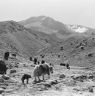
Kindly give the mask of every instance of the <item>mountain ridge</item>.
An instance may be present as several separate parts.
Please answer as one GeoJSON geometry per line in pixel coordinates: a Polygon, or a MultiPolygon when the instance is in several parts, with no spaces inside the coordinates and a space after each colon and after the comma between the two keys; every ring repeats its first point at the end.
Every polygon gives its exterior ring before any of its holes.
{"type": "MultiPolygon", "coordinates": [[[[94,29],[90,29],[91,28],[80,25],[75,26],[73,25],[68,25],[59,22],[49,17],[48,16],[47,20],[45,16],[41,16],[39,17],[32,17],[33,19],[33,25],[35,22],[41,21],[44,26],[46,26],[47,30],[45,28],[44,33],[42,29],[39,30],[36,26],[36,23],[34,28],[34,25],[30,28],[28,28],[22,24],[21,25],[21,21],[19,22],[12,21],[8,21],[0,22],[0,32],[1,38],[0,36],[1,43],[0,41],[1,45],[3,41],[4,44],[3,45],[4,48],[5,45],[9,47],[5,49],[5,50],[16,51],[21,54],[23,54],[29,57],[29,56],[41,54],[45,52],[46,53],[59,52],[57,53],[64,52],[70,52],[69,54],[75,51],[75,52],[80,51],[80,54],[83,50],[84,49],[84,51],[86,47],[86,49],[90,49],[90,45],[92,49],[94,48],[94,44],[93,39],[95,31],[94,29]],[[86,31],[88,32],[83,33],[73,32],[75,31],[70,29],[72,26],[72,29],[77,29],[77,27],[81,28],[81,27],[89,29],[86,31]],[[82,42],[90,42],[86,44],[89,44],[87,45],[83,45],[84,43],[82,42]],[[43,20],[44,22],[44,23],[42,22],[43,20]],[[70,26],[70,28],[67,27],[70,26]],[[60,27],[57,26],[59,25],[60,27]],[[83,49],[81,49],[82,47],[83,49]],[[37,18],[39,19],[36,19],[37,18]]],[[[4,50],[2,47],[1,49],[4,50]]]]}
{"type": "MultiPolygon", "coordinates": [[[[31,17],[25,20],[20,21],[19,23],[23,25],[27,28],[31,28],[32,27],[33,28],[34,27],[38,28],[37,27],[39,28],[44,27],[47,29],[48,28],[53,30],[51,30],[52,32],[55,31],[55,33],[59,31],[57,30],[67,30],[68,32],[72,31],[70,32],[76,32],[83,33],[87,31],[92,29],[95,30],[94,28],[87,27],[82,25],[77,25],[65,24],[56,20],[53,19],[53,18],[46,16],[39,16],[35,17],[31,17]],[[73,30],[76,28],[78,30],[73,30]],[[79,29],[80,27],[80,31],[79,29]]],[[[41,31],[43,31],[42,29],[41,31]]]]}

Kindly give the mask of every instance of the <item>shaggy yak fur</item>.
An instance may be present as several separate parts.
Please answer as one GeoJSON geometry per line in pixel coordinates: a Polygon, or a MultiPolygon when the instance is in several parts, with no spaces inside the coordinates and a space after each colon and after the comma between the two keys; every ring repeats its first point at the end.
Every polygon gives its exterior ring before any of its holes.
{"type": "Polygon", "coordinates": [[[42,76],[43,76],[43,81],[44,79],[44,75],[47,74],[50,79],[50,73],[53,73],[53,67],[47,64],[39,64],[41,65],[36,65],[34,69],[33,74],[35,78],[35,81],[37,81],[36,78],[37,76],[38,78],[38,81],[40,81],[40,78],[39,77],[42,76]]]}

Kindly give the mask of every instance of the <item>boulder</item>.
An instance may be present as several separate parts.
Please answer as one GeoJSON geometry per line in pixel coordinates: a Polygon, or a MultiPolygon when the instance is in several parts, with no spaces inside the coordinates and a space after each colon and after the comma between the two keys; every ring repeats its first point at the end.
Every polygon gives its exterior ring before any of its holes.
{"type": "Polygon", "coordinates": [[[0,88],[0,93],[1,95],[4,91],[4,89],[2,88],[0,88]]]}
{"type": "Polygon", "coordinates": [[[56,80],[52,81],[51,80],[50,85],[52,85],[58,84],[58,81],[56,80]]]}
{"type": "Polygon", "coordinates": [[[16,73],[16,71],[17,70],[14,69],[10,70],[10,73],[16,73]]]}
{"type": "Polygon", "coordinates": [[[82,76],[73,77],[73,81],[74,80],[78,81],[83,82],[83,81],[88,79],[87,75],[80,75],[82,76]]]}
{"type": "Polygon", "coordinates": [[[9,76],[5,75],[4,75],[1,77],[5,80],[9,80],[11,78],[9,76]]]}
{"type": "Polygon", "coordinates": [[[93,87],[90,87],[88,88],[89,92],[93,93],[94,92],[93,87]]]}
{"type": "Polygon", "coordinates": [[[62,74],[58,77],[61,79],[65,78],[66,76],[63,74],[62,74]]]}
{"type": "Polygon", "coordinates": [[[51,86],[51,84],[44,84],[44,86],[50,88],[51,86]]]}

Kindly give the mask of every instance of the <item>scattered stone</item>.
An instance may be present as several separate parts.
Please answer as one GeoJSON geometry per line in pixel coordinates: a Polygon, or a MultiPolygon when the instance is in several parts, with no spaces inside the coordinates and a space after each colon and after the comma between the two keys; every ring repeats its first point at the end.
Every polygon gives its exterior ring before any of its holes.
{"type": "Polygon", "coordinates": [[[80,90],[76,88],[72,89],[77,92],[81,91],[80,90]]]}
{"type": "Polygon", "coordinates": [[[82,82],[85,80],[87,80],[87,75],[80,75],[82,76],[74,77],[73,78],[74,80],[82,82]]]}
{"type": "Polygon", "coordinates": [[[89,53],[88,56],[89,57],[93,57],[93,53],[89,53]]]}
{"type": "Polygon", "coordinates": [[[64,74],[62,74],[58,77],[62,79],[66,77],[64,74]]]}
{"type": "Polygon", "coordinates": [[[94,92],[93,87],[90,87],[88,88],[89,92],[93,93],[94,92]]]}
{"type": "Polygon", "coordinates": [[[88,79],[92,79],[95,78],[95,76],[91,75],[92,76],[88,76],[88,79]]]}
{"type": "Polygon", "coordinates": [[[49,87],[50,89],[51,85],[52,84],[44,84],[45,87],[49,87]]]}
{"type": "Polygon", "coordinates": [[[0,93],[1,95],[4,91],[4,89],[2,88],[0,88],[0,93]]]}
{"type": "Polygon", "coordinates": [[[64,83],[68,86],[76,86],[77,84],[78,83],[74,80],[69,80],[65,81],[67,83],[64,83]]]}
{"type": "Polygon", "coordinates": [[[58,84],[58,81],[56,80],[52,81],[49,83],[52,85],[58,84]]]}
{"type": "Polygon", "coordinates": [[[16,70],[10,70],[10,73],[16,73],[16,70]]]}
{"type": "Polygon", "coordinates": [[[0,83],[4,83],[4,79],[2,78],[0,78],[0,83]]]}
{"type": "Polygon", "coordinates": [[[8,76],[4,75],[1,77],[5,80],[9,80],[11,78],[8,76]]]}

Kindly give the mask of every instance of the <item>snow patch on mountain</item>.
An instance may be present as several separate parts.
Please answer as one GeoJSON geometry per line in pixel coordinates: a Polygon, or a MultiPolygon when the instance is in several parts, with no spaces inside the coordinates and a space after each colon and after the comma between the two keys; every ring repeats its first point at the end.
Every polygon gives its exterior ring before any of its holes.
{"type": "Polygon", "coordinates": [[[68,29],[69,28],[74,31],[79,33],[83,33],[87,31],[89,29],[83,26],[77,25],[68,25],[68,29]]]}

